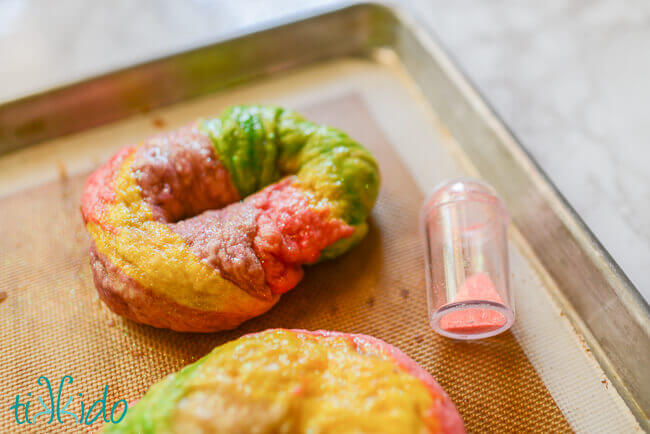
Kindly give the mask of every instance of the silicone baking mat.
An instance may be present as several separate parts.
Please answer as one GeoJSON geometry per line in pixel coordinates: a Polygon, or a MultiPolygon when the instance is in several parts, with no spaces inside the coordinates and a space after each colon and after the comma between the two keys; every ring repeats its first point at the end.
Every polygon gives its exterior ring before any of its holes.
{"type": "Polygon", "coordinates": [[[31,431],[74,432],[99,428],[99,422],[89,427],[76,423],[73,416],[63,415],[63,425],[43,414],[34,425],[17,425],[13,413],[7,410],[19,393],[23,402],[30,399],[26,394],[32,392],[30,416],[43,409],[35,398],[40,395],[49,406],[47,390],[35,382],[42,375],[51,381],[55,399],[62,376],[70,375],[74,382],[63,387],[63,400],[74,397],[67,410],[78,416],[82,400],[87,407],[100,397],[108,384],[108,406],[120,399],[135,400],[155,381],[204,355],[215,346],[244,334],[272,327],[323,329],[370,334],[398,346],[434,375],[458,407],[470,432],[554,432],[571,431],[567,422],[512,333],[476,343],[457,342],[436,336],[427,325],[422,254],[417,222],[422,196],[410,173],[386,139],[361,99],[353,95],[321,103],[302,110],[310,119],[340,127],[371,149],[379,160],[383,181],[378,202],[372,213],[370,234],[359,246],[338,260],[310,267],[303,282],[266,315],[250,321],[235,331],[204,335],[176,333],[135,324],[112,314],[96,297],[89,269],[87,253],[88,241],[79,213],[79,198],[86,175],[68,177],[63,168],[57,181],[0,198],[0,287],[8,296],[0,305],[0,432],[31,431]]]}
{"type": "MultiPolygon", "coordinates": [[[[563,311],[565,306],[554,299],[555,287],[517,227],[511,226],[510,241],[512,285],[516,295],[517,318],[509,341],[493,340],[468,345],[437,339],[426,325],[419,248],[416,241],[417,209],[421,195],[446,178],[480,174],[434,110],[446,110],[445,106],[432,108],[396,57],[383,50],[377,60],[343,58],[316,64],[128,118],[104,126],[53,139],[0,157],[0,289],[9,297],[0,304],[0,432],[80,431],[70,415],[46,425],[47,416],[41,416],[35,426],[16,425],[9,409],[18,393],[23,403],[32,391],[30,416],[41,410],[37,395],[48,401],[44,388],[35,383],[40,375],[50,378],[55,395],[62,375],[72,375],[75,383],[64,385],[63,399],[75,398],[69,407],[78,411],[82,399],[88,409],[109,384],[108,403],[139,396],[155,381],[218,344],[246,332],[274,326],[316,328],[325,327],[371,333],[401,347],[432,371],[449,390],[473,432],[490,431],[495,418],[507,415],[509,428],[503,420],[499,431],[522,431],[509,413],[521,411],[536,394],[538,376],[571,429],[580,432],[641,432],[639,425],[563,311]],[[78,213],[80,189],[87,174],[124,145],[241,103],[270,103],[294,108],[317,120],[344,129],[378,153],[384,176],[383,190],[373,218],[373,232],[363,244],[336,263],[318,265],[307,272],[307,280],[267,315],[233,332],[204,336],[182,335],[132,324],[115,317],[97,300],[88,275],[86,238],[78,213]],[[508,368],[523,352],[535,374],[508,368]],[[491,357],[498,358],[501,377],[481,370],[491,357]],[[462,371],[452,362],[457,356],[468,363],[462,371]],[[503,347],[519,351],[502,356],[503,347]],[[495,412],[506,401],[513,407],[495,412]],[[502,391],[515,387],[509,396],[502,391]],[[469,370],[469,356],[475,357],[469,370]]],[[[524,431],[556,429],[552,418],[533,399],[524,431]]]]}

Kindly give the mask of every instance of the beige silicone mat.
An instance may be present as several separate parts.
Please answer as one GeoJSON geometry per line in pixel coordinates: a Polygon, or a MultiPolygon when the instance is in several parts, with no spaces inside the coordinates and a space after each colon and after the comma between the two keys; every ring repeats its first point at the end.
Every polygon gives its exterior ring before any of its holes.
{"type": "MultiPolygon", "coordinates": [[[[205,335],[180,334],[138,325],[115,316],[98,300],[93,287],[87,257],[87,238],[79,213],[79,199],[85,176],[68,177],[62,168],[58,181],[0,198],[0,287],[8,296],[0,305],[0,432],[86,431],[69,416],[63,416],[63,423],[46,424],[49,416],[42,416],[35,425],[17,425],[8,409],[18,393],[24,403],[28,391],[48,402],[45,389],[35,383],[42,374],[50,379],[55,395],[62,375],[71,375],[75,382],[64,387],[63,398],[75,397],[69,409],[78,415],[82,398],[87,406],[101,396],[104,386],[109,384],[108,403],[138,398],[156,380],[205,354],[217,345],[245,333],[273,327],[324,329],[371,334],[401,348],[436,377],[456,404],[471,432],[570,432],[569,425],[511,332],[479,343],[460,343],[436,336],[426,324],[423,265],[417,223],[422,194],[359,96],[351,95],[310,106],[302,112],[314,120],[343,128],[373,151],[379,162],[384,180],[377,205],[371,216],[371,231],[362,244],[338,260],[309,268],[305,280],[266,315],[248,322],[236,331],[205,335]]],[[[36,399],[32,399],[30,414],[42,410],[36,399]]]]}

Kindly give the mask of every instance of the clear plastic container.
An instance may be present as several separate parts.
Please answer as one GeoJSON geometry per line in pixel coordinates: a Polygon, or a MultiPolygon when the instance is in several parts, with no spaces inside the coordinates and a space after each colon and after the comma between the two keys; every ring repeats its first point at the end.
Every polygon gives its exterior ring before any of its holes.
{"type": "Polygon", "coordinates": [[[439,185],[423,205],[421,217],[421,226],[425,241],[425,252],[428,310],[430,326],[439,334],[456,339],[478,339],[493,336],[508,330],[515,320],[514,295],[510,288],[507,229],[509,224],[509,217],[503,204],[491,187],[480,181],[466,178],[449,181],[439,185]]]}

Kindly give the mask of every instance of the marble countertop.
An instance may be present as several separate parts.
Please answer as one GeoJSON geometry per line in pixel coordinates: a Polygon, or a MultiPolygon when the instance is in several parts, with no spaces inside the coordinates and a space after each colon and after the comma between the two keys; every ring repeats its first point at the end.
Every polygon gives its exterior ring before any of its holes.
{"type": "MultiPolygon", "coordinates": [[[[527,148],[646,298],[650,300],[650,183],[650,54],[650,3],[645,0],[619,0],[521,2],[516,0],[463,0],[452,2],[441,0],[406,0],[404,6],[413,10],[438,37],[527,148]]],[[[70,0],[1,0],[0,11],[0,101],[181,49],[212,39],[224,33],[291,12],[335,2],[328,0],[274,0],[272,9],[266,0],[227,1],[193,0],[98,1],[70,0]]]]}

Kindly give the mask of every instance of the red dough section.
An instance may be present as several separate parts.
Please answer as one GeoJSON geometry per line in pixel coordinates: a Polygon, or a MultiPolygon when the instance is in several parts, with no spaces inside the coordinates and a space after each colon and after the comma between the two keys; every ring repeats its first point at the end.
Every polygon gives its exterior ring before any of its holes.
{"type": "Polygon", "coordinates": [[[262,262],[267,283],[274,294],[281,294],[293,288],[303,276],[301,265],[316,262],[320,256],[321,251],[338,240],[353,234],[354,228],[341,220],[330,218],[330,211],[328,207],[321,206],[315,207],[308,193],[291,183],[293,178],[288,178],[258,192],[251,197],[254,206],[261,211],[257,218],[257,232],[253,241],[255,252],[262,262]]]}
{"type": "Polygon", "coordinates": [[[85,223],[92,222],[102,225],[104,211],[109,205],[115,202],[116,198],[112,183],[115,174],[121,166],[124,160],[130,156],[135,151],[136,147],[126,147],[117,152],[107,163],[92,173],[87,181],[82,197],[81,206],[85,223]]]}

